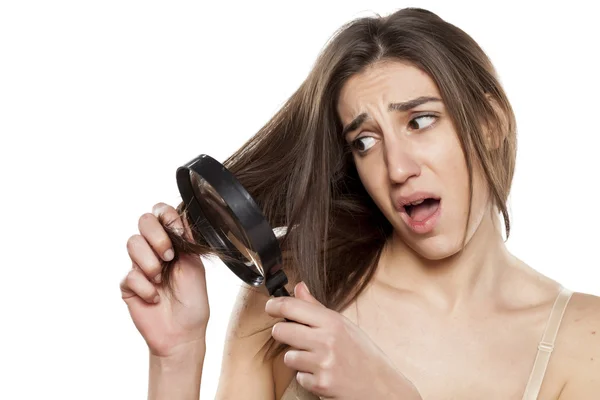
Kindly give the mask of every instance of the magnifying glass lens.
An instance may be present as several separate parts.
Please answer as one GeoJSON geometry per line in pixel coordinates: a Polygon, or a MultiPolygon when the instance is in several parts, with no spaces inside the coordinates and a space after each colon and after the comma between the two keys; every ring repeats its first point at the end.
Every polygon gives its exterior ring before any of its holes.
{"type": "Polygon", "coordinates": [[[252,269],[255,273],[266,276],[259,256],[252,248],[249,240],[242,226],[226,202],[212,186],[201,176],[192,170],[190,170],[190,178],[195,198],[209,224],[212,226],[213,233],[219,238],[224,248],[228,249],[232,256],[243,262],[247,268],[252,269]]]}

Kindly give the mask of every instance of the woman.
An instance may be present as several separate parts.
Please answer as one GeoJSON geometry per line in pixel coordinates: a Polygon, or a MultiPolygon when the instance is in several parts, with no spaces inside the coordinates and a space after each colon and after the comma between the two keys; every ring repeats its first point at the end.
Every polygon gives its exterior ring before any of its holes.
{"type": "MultiPolygon", "coordinates": [[[[424,9],[404,9],[384,18],[361,18],[343,27],[323,51],[305,82],[265,127],[225,163],[259,203],[271,225],[291,227],[281,242],[293,297],[269,300],[265,292],[247,287],[241,291],[229,325],[217,398],[270,399],[314,398],[355,399],[375,398],[396,399],[591,399],[600,396],[600,302],[597,297],[571,292],[531,268],[506,250],[501,223],[508,237],[510,226],[506,205],[515,166],[516,131],[514,114],[489,59],[469,35],[424,9]]],[[[150,348],[150,399],[198,399],[204,357],[206,325],[210,316],[202,263],[196,254],[208,254],[208,248],[188,224],[183,211],[160,203],[140,218],[139,233],[127,242],[133,267],[120,285],[133,320],[150,348]]]]}

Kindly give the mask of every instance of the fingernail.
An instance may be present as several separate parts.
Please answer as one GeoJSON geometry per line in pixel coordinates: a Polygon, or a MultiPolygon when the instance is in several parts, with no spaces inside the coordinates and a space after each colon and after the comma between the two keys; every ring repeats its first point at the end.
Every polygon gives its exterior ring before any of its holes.
{"type": "Polygon", "coordinates": [[[158,295],[156,295],[153,301],[155,304],[159,302],[160,298],[160,296],[158,295]]]}
{"type": "Polygon", "coordinates": [[[159,204],[155,204],[152,209],[152,213],[158,218],[164,208],[164,204],[160,203],[159,204]]]}
{"type": "Polygon", "coordinates": [[[169,249],[164,253],[163,258],[166,261],[171,261],[173,259],[174,255],[174,251],[171,249],[169,249]]]}
{"type": "Polygon", "coordinates": [[[278,300],[274,298],[270,298],[272,299],[268,300],[265,306],[265,309],[268,309],[269,307],[273,308],[275,305],[277,301],[278,300]]]}
{"type": "Polygon", "coordinates": [[[162,277],[160,273],[154,278],[155,283],[157,283],[157,284],[161,282],[162,281],[162,277]]]}
{"type": "Polygon", "coordinates": [[[308,288],[305,282],[302,282],[302,284],[307,292],[310,294],[310,290],[308,288]]]}

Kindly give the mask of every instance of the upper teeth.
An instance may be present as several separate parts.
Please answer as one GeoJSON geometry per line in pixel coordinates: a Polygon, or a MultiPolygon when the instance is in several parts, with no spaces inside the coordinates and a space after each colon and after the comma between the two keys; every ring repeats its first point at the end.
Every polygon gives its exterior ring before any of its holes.
{"type": "Polygon", "coordinates": [[[409,205],[414,206],[420,204],[425,200],[423,199],[422,199],[411,203],[409,203],[409,205]]]}

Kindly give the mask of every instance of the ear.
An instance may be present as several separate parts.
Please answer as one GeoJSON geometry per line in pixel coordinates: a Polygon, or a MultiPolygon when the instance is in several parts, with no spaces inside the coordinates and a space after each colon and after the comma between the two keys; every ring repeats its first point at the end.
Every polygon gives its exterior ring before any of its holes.
{"type": "Polygon", "coordinates": [[[488,102],[492,107],[497,118],[498,123],[497,126],[492,118],[492,121],[487,121],[483,127],[484,138],[486,145],[489,150],[497,150],[501,145],[506,137],[508,128],[508,120],[506,114],[495,99],[488,93],[485,94],[486,98],[488,102]]]}

